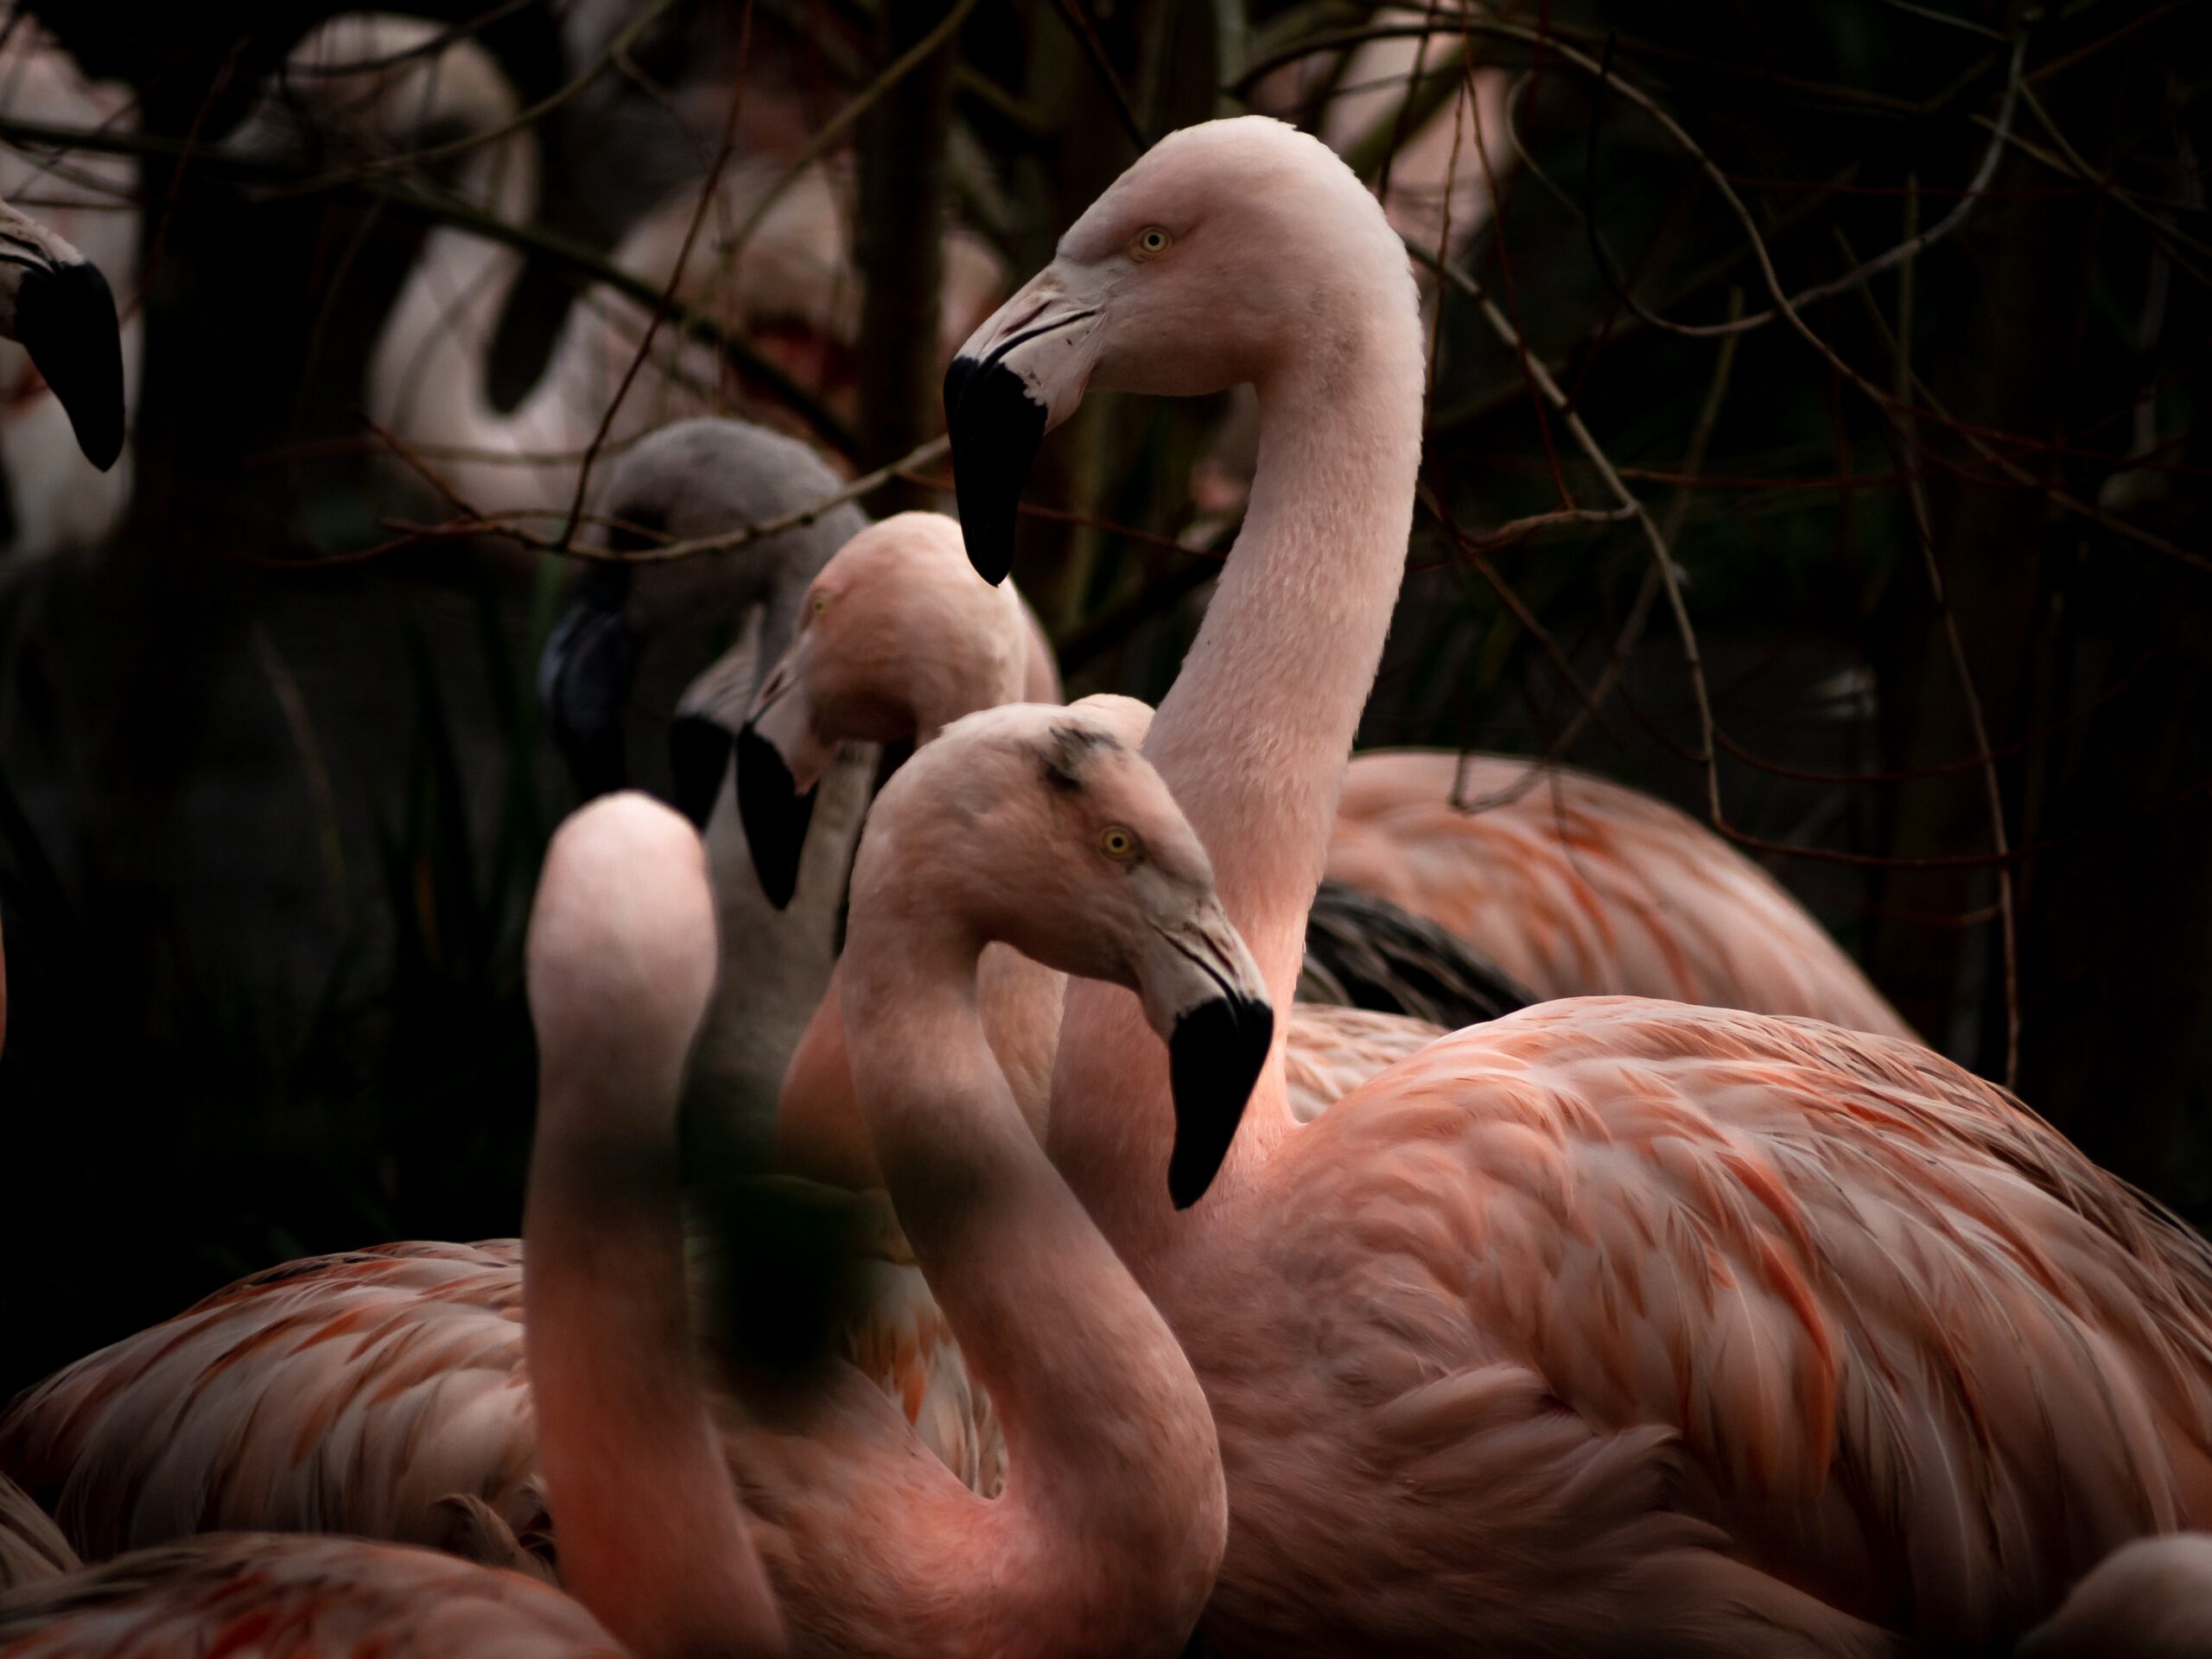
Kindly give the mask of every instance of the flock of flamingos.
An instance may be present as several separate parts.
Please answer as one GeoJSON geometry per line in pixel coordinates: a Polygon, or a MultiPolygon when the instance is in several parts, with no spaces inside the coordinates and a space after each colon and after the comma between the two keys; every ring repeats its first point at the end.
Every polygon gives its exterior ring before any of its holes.
{"type": "MultiPolygon", "coordinates": [[[[834,512],[731,555],[587,581],[547,651],[541,688],[586,795],[547,855],[525,947],[542,1077],[523,1240],[393,1243],[270,1267],[34,1386],[0,1413],[0,1652],[10,1656],[1089,1655],[2212,1654],[2212,1249],[1998,1090],[1930,1051],[1776,882],[1674,808],[1573,772],[1481,813],[1454,810],[1456,755],[1349,753],[1402,582],[1421,456],[1426,338],[1408,256],[1381,204],[1319,139],[1249,116],[1167,136],[1066,229],[1052,260],[957,344],[944,388],[960,516],[834,512]],[[1259,442],[1243,525],[1179,676],[1156,712],[1122,697],[1062,703],[1050,647],[1006,577],[1032,458],[1090,391],[1189,397],[1255,388],[1259,442]],[[694,1330],[694,1289],[715,1267],[685,1234],[678,1108],[726,1114],[797,1176],[851,1189],[878,1247],[842,1357],[802,1386],[750,1371],[694,1330]],[[645,641],[710,600],[755,620],[674,711],[677,810],[626,787],[621,730],[645,641]],[[1316,890],[1373,962],[1424,964],[1414,1013],[1313,1001],[1316,890]],[[880,788],[881,745],[916,746],[880,788]]],[[[135,357],[99,268],[51,226],[10,207],[0,219],[0,320],[89,462],[118,461],[135,357]]],[[[763,521],[835,495],[840,480],[800,443],[732,420],[690,419],[635,435],[601,497],[607,518],[685,539],[763,521]]],[[[477,361],[413,381],[377,359],[449,439],[561,446],[558,429],[489,435],[477,361]]],[[[400,309],[504,291],[499,256],[438,232],[400,309]]],[[[428,29],[388,17],[335,24],[307,50],[365,60],[428,29]]],[[[512,99],[457,47],[412,99],[512,99]]],[[[523,209],[535,180],[509,145],[478,165],[523,209]]],[[[1474,760],[1473,791],[1508,793],[1527,762],[1474,760]]]]}

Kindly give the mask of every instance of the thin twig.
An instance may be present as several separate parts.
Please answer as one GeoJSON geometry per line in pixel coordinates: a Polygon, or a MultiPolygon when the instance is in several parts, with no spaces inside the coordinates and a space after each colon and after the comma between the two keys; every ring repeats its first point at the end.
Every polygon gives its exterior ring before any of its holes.
{"type": "MultiPolygon", "coordinates": [[[[1730,321],[1713,324],[1684,324],[1647,311],[1623,280],[1618,265],[1598,227],[1594,213],[1579,207],[1575,210],[1585,221],[1598,269],[1618,298],[1643,322],[1664,332],[1688,338],[1709,338],[1732,333],[1746,333],[1770,323],[1784,314],[1853,290],[1911,258],[1950,235],[1967,219],[1984,197],[2011,132],[2016,99],[2023,94],[2033,100],[2021,81],[2025,43],[2024,36],[2014,43],[2004,92],[1990,141],[1972,178],[1953,210],[1935,226],[1878,254],[1836,278],[1810,286],[1776,305],[1730,321]]],[[[1616,82],[1610,72],[1611,41],[1598,66],[1598,87],[1592,116],[1586,189],[1594,195],[1599,117],[1605,92],[1616,82]]],[[[1709,172],[1719,173],[1700,152],[1694,152],[1709,172]]]]}

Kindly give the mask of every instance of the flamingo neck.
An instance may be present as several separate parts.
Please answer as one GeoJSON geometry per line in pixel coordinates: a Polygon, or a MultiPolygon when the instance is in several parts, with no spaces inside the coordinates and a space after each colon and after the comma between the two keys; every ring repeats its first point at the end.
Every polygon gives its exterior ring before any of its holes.
{"type": "Polygon", "coordinates": [[[1402,257],[1377,260],[1367,278],[1319,291],[1316,321],[1257,383],[1262,426],[1257,469],[1245,521],[1180,673],[1154,717],[1144,748],[1208,849],[1224,907],[1250,946],[1278,1012],[1276,1045],[1211,1197],[1184,1218],[1171,1210],[1162,1176],[1173,1133],[1165,1058],[1135,1038],[1141,1015],[1128,993],[1087,983],[1071,986],[1055,1077],[1050,1141],[1054,1160],[1147,1284],[1150,1255],[1232,1207],[1291,1129],[1281,1043],[1302,955],[1306,915],[1321,873],[1354,732],[1376,671],[1403,572],[1421,450],[1424,365],[1416,292],[1402,257]]]}
{"type": "Polygon", "coordinates": [[[633,1651],[645,1656],[782,1652],[781,1618],[730,1484],[698,1376],[687,1304],[676,1145],[681,1055],[651,1075],[601,1058],[619,1043],[587,1056],[570,1043],[571,1065],[547,1054],[525,1218],[524,1337],[541,1453],[557,1522],[563,1583],[633,1651]]]}
{"type": "MultiPolygon", "coordinates": [[[[522,255],[512,247],[459,226],[438,225],[430,229],[374,349],[369,372],[368,409],[374,419],[412,444],[463,449],[510,450],[518,447],[518,417],[495,409],[489,391],[489,358],[499,321],[522,269],[522,255]]],[[[454,192],[470,207],[506,224],[527,224],[537,209],[539,161],[536,139],[524,129],[467,153],[454,192]]],[[[503,102],[469,103],[457,110],[430,107],[423,118],[423,131],[456,122],[470,131],[488,131],[514,118],[513,96],[505,92],[503,102]]],[[[442,470],[450,463],[432,458],[442,470]]]]}
{"type": "Polygon", "coordinates": [[[965,1604],[1023,1650],[1072,1654],[1176,1650],[1204,1606],[1226,1540],[1226,1494],[1211,1418],[1194,1375],[1168,1328],[1047,1160],[1018,1109],[987,1042],[977,996],[980,941],[963,929],[938,927],[910,906],[894,926],[881,905],[855,910],[843,989],[855,1082],[874,1151],[905,1232],[974,1376],[991,1395],[1005,1427],[1010,1476],[995,1503],[949,1492],[967,1518],[939,1535],[958,1543],[957,1557],[937,1563],[931,1593],[943,1596],[947,1578],[971,1586],[965,1604]]]}

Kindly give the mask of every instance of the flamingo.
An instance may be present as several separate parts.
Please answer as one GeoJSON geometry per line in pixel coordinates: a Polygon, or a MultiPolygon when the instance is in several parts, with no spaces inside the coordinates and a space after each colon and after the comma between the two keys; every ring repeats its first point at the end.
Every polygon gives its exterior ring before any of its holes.
{"type": "MultiPolygon", "coordinates": [[[[877,523],[838,550],[808,587],[791,646],[762,678],[736,742],[738,793],[753,864],[772,899],[787,888],[819,779],[843,744],[862,740],[925,745],[957,718],[1005,702],[1058,701],[1061,690],[1048,642],[1013,585],[985,583],[970,566],[957,523],[939,513],[913,511],[877,523]]],[[[777,1120],[778,1152],[788,1167],[849,1188],[880,1185],[853,1096],[840,988],[835,976],[785,1074],[777,1120]]],[[[1041,1136],[1065,978],[1008,950],[986,950],[980,970],[985,1031],[1025,1117],[1041,1136]]],[[[1315,1116],[1350,1085],[1444,1033],[1428,1020],[1296,1003],[1288,1026],[1289,1063],[1300,1080],[1293,1110],[1315,1116]]],[[[1141,745],[1152,710],[1133,699],[1094,697],[1084,704],[1113,719],[1128,746],[1141,745]]],[[[717,866],[718,888],[745,876],[717,866]]]]}
{"type": "MultiPolygon", "coordinates": [[[[537,1309],[530,1344],[543,1351],[543,1452],[569,1493],[564,1566],[607,1623],[535,1579],[400,1544],[317,1535],[219,1535],[162,1544],[86,1570],[16,1485],[0,1477],[0,1567],[16,1584],[0,1598],[0,1651],[25,1659],[200,1659],[210,1654],[499,1656],[503,1659],[683,1659],[709,1649],[740,1656],[785,1653],[781,1618],[715,1442],[702,1389],[695,1380],[680,1259],[661,1275],[652,1272],[666,1217],[638,1203],[638,1189],[588,1192],[576,1158],[624,1144],[624,1133],[673,1125],[684,1054],[704,1012],[714,961],[713,915],[695,873],[688,887],[680,842],[669,873],[622,863],[642,849],[634,813],[616,806],[570,821],[549,855],[527,950],[532,1010],[544,1062],[529,1209],[539,1259],[523,1291],[537,1309]],[[636,1536],[602,1527],[579,1494],[626,1504],[653,1542],[649,1571],[640,1571],[636,1536]],[[589,1254],[596,1246],[645,1269],[611,1300],[589,1254]],[[588,1357],[594,1328],[632,1341],[629,1373],[588,1357]],[[610,1465],[601,1405],[623,1412],[626,1459],[610,1465]]],[[[642,849],[664,855],[670,844],[647,817],[642,849]]]]}
{"type": "MultiPolygon", "coordinates": [[[[489,354],[499,319],[522,270],[522,254],[461,226],[435,226],[429,233],[372,351],[365,401],[369,416],[421,454],[459,498],[482,512],[568,511],[583,456],[637,350],[638,329],[619,321],[587,293],[569,310],[539,380],[510,411],[497,409],[488,391],[489,354]]],[[[378,154],[403,154],[458,132],[474,142],[461,156],[452,189],[462,203],[507,223],[528,223],[537,207],[539,151],[512,86],[481,46],[433,21],[382,13],[346,13],[310,30],[226,144],[237,153],[261,156],[298,154],[310,132],[331,127],[378,154]]],[[[804,173],[772,204],[709,299],[717,321],[735,333],[849,334],[856,315],[840,276],[847,257],[832,182],[819,168],[804,173]]],[[[699,346],[664,340],[623,401],[606,438],[618,447],[675,415],[697,412],[715,387],[720,365],[699,346]]],[[[613,263],[649,281],[667,282],[696,206],[696,195],[666,202],[632,227],[613,263]]],[[[727,172],[711,222],[742,225],[779,176],[779,170],[740,161],[727,172]]],[[[714,276],[717,262],[702,245],[694,264],[701,282],[714,276]]]]}
{"type": "Polygon", "coordinates": [[[20,1586],[0,1597],[0,1650],[13,1659],[203,1659],[216,1654],[284,1655],[286,1659],[350,1659],[370,1652],[397,1659],[633,1659],[582,1605],[541,1583],[416,1548],[325,1535],[215,1535],[132,1553],[106,1563],[20,1586]]]}
{"type": "MultiPolygon", "coordinates": [[[[10,223],[10,235],[29,238],[63,285],[32,300],[31,335],[10,334],[29,349],[0,363],[0,480],[4,480],[6,525],[0,544],[19,557],[35,558],[103,541],[129,509],[133,474],[125,444],[124,407],[135,396],[143,353],[143,318],[135,304],[119,327],[107,281],[136,280],[139,243],[139,162],[133,157],[77,150],[62,160],[11,149],[0,156],[0,198],[36,203],[46,221],[35,236],[10,223]],[[117,334],[112,353],[101,336],[117,334]]],[[[15,119],[56,126],[129,132],[136,129],[135,98],[120,82],[88,80],[67,51],[37,21],[17,10],[0,28],[0,109],[15,119]]]]}
{"type": "MultiPolygon", "coordinates": [[[[804,1651],[1175,1654],[1198,1616],[1219,1559],[1226,1516],[1218,1453],[1203,1395],[1173,1338],[1046,1160],[991,1062],[975,1009],[976,957],[987,939],[1139,989],[1182,1080],[1179,1181],[1204,1188],[1264,1052],[1268,1012],[1249,953],[1221,918],[1204,854],[1156,777],[1099,713],[1082,707],[996,709],[962,722],[912,762],[880,797],[855,870],[848,995],[859,1096],[902,1221],[974,1368],[1000,1401],[1013,1459],[1005,1492],[986,1502],[924,1454],[896,1409],[856,1370],[833,1364],[813,1389],[750,1390],[747,1413],[703,1396],[689,1351],[675,1171],[677,1082],[714,972],[715,944],[702,844],[679,816],[629,793],[601,798],[574,816],[552,847],[527,949],[543,1091],[521,1271],[424,1245],[289,1265],[227,1294],[264,1306],[257,1338],[225,1357],[273,1384],[216,1418],[188,1396],[208,1382],[206,1326],[188,1316],[134,1340],[133,1363],[80,1366],[57,1414],[52,1382],[10,1411],[0,1459],[17,1471],[41,1459],[32,1440],[121,1409],[151,1441],[223,1438],[240,1456],[213,1483],[173,1462],[78,1468],[60,1482],[64,1526],[147,1535],[260,1517],[376,1532],[435,1528],[435,1491],[503,1502],[525,1478],[550,1496],[564,1583],[626,1640],[690,1581],[687,1540],[718,1560],[750,1538],[767,1567],[794,1643],[804,1651]],[[729,1535],[726,1480],[702,1435],[709,1408],[750,1518],[729,1535]],[[386,1274],[382,1304],[369,1300],[378,1265],[429,1274],[405,1320],[386,1274]],[[472,1373],[443,1362],[465,1348],[482,1357],[472,1373]]],[[[715,1635],[711,1618],[672,1618],[700,1651],[715,1635]]]]}
{"type": "MultiPolygon", "coordinates": [[[[772,662],[791,634],[808,583],[835,551],[868,523],[859,508],[842,503],[780,534],[682,561],[591,566],[549,638],[539,667],[539,693],[555,741],[584,795],[609,791],[632,781],[628,734],[634,709],[668,709],[715,629],[737,630],[740,642],[683,691],[669,740],[677,799],[706,833],[719,868],[741,868],[747,856],[735,804],[725,785],[729,744],[714,721],[725,705],[741,711],[754,689],[757,663],[772,662]]],[[[751,881],[716,883],[726,965],[696,1058],[702,1132],[731,1157],[757,1150],[788,1059],[829,985],[848,868],[879,763],[874,746],[854,745],[828,766],[803,865],[793,868],[794,897],[779,910],[751,881]]],[[[798,512],[835,497],[841,481],[806,444],[742,421],[698,416],[651,432],[613,463],[598,502],[618,549],[707,537],[798,512]]]]}
{"type": "Polygon", "coordinates": [[[1911,1039],[1915,1034],[1850,957],[1773,877],[1686,812],[1643,792],[1573,769],[1518,757],[1406,749],[1355,755],[1348,767],[1324,867],[1329,877],[1389,899],[1474,946],[1541,1000],[1586,995],[1628,995],[1817,1019],[1874,1034],[1911,1039]],[[1472,812],[1453,804],[1461,799],[1486,802],[1472,812]]]}
{"type": "Polygon", "coordinates": [[[2016,1659],[2199,1659],[2212,1649],[2212,1538],[2202,1534],[2178,1534],[2137,1540],[2115,1551],[2070,1591],[2056,1612],[2029,1635],[2015,1650],[2016,1659]]]}
{"type": "MultiPolygon", "coordinates": [[[[1612,997],[1549,1002],[1434,1042],[1298,1126],[1274,1056],[1207,1198],[1179,1183],[1166,1076],[1132,1041],[1139,1011],[1110,989],[1070,988],[1048,1117],[1051,1156],[1176,1331],[1213,1405],[1230,1491],[1230,1541],[1204,1630],[1224,1652],[1836,1655],[1980,1649],[2017,1637],[2088,1566],[2131,1537],[2202,1523],[2212,1510],[2212,1248],[2101,1170],[2011,1096],[1916,1045],[1803,1020],[1612,997]]],[[[963,520],[971,558],[994,581],[1009,567],[1018,490],[1039,442],[1092,389],[1193,396],[1254,382],[1264,424],[1252,505],[1205,619],[1144,746],[1213,856],[1222,894],[1279,1001],[1296,974],[1305,908],[1326,855],[1351,734],[1375,672],[1404,563],[1421,447],[1424,343],[1408,258],[1370,195],[1318,141],[1261,117],[1176,132],[1135,163],[1063,236],[1055,257],[965,346],[946,380],[963,520]]]]}
{"type": "Polygon", "coordinates": [[[100,270],[60,235],[29,214],[0,200],[0,337],[18,342],[67,416],[83,458],[104,471],[116,465],[124,442],[124,377],[121,333],[111,289],[100,270]]]}

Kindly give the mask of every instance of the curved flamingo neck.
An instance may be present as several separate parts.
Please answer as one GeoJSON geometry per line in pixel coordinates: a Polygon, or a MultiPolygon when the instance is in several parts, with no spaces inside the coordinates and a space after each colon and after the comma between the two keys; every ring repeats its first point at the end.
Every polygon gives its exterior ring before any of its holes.
{"type": "MultiPolygon", "coordinates": [[[[1354,732],[1376,672],[1402,576],[1421,452],[1424,358],[1415,287],[1394,236],[1388,257],[1370,252],[1363,279],[1356,258],[1336,264],[1337,282],[1315,281],[1316,315],[1257,381],[1262,426],[1258,465],[1245,521],[1181,671],[1154,715],[1144,748],[1207,848],[1225,909],[1252,949],[1278,1010],[1291,1007],[1310,902],[1318,886],[1354,732]]],[[[1054,1082],[1050,1142],[1054,1161],[1141,1276],[1154,1253],[1221,1214],[1252,1185],[1291,1128],[1278,1020],[1276,1046],[1211,1195],[1185,1218],[1172,1211],[1162,1177],[1173,1131],[1164,1057],[1132,1039],[1141,1017],[1129,994],[1088,983],[1071,986],[1054,1082]]]]}
{"type": "Polygon", "coordinates": [[[676,1127],[683,1055],[648,1067],[625,1064],[619,1039],[585,1053],[573,1039],[546,1053],[525,1213],[524,1337],[543,1465],[556,1514],[563,1583],[632,1649],[644,1656],[783,1652],[781,1618],[728,1476],[697,1370],[687,1306],[676,1127]]]}
{"type": "MultiPolygon", "coordinates": [[[[376,421],[414,442],[456,448],[503,450],[517,447],[524,410],[504,415],[493,406],[489,391],[489,356],[501,316],[522,270],[518,251],[462,226],[439,225],[429,231],[373,351],[368,377],[368,409],[376,421]]],[[[537,140],[523,129],[469,152],[461,165],[454,193],[473,208],[507,224],[526,224],[538,208],[539,163],[537,140]]],[[[421,132],[397,135],[403,142],[419,139],[442,124],[459,124],[470,132],[489,132],[514,119],[513,97],[469,97],[459,91],[440,104],[427,105],[420,118],[421,132]]],[[[465,87],[472,78],[454,77],[465,87]]]]}
{"type": "Polygon", "coordinates": [[[963,1611],[1011,1650],[1062,1653],[1166,1650],[1181,1643],[1211,1587],[1226,1535],[1226,1494],[1211,1418],[1194,1375],[1167,1326],[1046,1159],[1019,1111],[986,1041],[976,988],[981,942],[953,917],[923,914],[925,901],[855,906],[842,985],[855,1082],[876,1154],[901,1224],[974,1376],[997,1405],[1007,1443],[1009,1480],[995,1503],[944,1483],[948,1559],[931,1564],[931,1595],[960,1594],[963,1611]]]}

